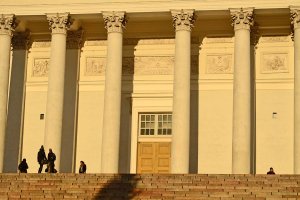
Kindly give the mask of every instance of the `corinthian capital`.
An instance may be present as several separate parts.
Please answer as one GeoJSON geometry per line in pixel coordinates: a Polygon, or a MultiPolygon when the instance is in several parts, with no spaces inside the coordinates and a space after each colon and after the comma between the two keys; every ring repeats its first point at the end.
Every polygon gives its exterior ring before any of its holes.
{"type": "Polygon", "coordinates": [[[103,12],[103,17],[105,24],[105,28],[107,29],[108,33],[115,32],[117,32],[122,33],[126,23],[127,22],[125,12],[117,12],[111,11],[113,12],[103,12]]]}
{"type": "Polygon", "coordinates": [[[0,17],[0,34],[4,34],[8,35],[12,37],[13,33],[13,32],[15,29],[17,25],[15,18],[16,17],[12,14],[6,14],[8,15],[1,14],[0,17]]]}
{"type": "Polygon", "coordinates": [[[52,31],[52,33],[59,33],[66,34],[70,27],[72,23],[72,21],[69,15],[69,13],[57,13],[53,14],[47,14],[47,19],[49,23],[50,28],[52,31]]]}
{"type": "Polygon", "coordinates": [[[172,17],[173,21],[173,25],[176,31],[182,30],[191,31],[191,29],[195,26],[193,25],[196,19],[196,17],[194,13],[194,10],[171,10],[172,17]]]}
{"type": "Polygon", "coordinates": [[[230,9],[231,18],[232,22],[232,27],[233,25],[235,30],[240,29],[246,29],[250,30],[250,27],[253,26],[254,23],[253,18],[253,8],[242,8],[238,9],[230,9]]]}
{"type": "Polygon", "coordinates": [[[295,29],[300,28],[300,7],[290,7],[290,14],[291,24],[294,30],[295,29]]]}

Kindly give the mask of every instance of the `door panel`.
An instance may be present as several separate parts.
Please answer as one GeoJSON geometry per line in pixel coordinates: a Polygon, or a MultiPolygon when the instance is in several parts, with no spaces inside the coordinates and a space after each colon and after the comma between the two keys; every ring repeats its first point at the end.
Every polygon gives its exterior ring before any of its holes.
{"type": "Polygon", "coordinates": [[[170,162],[171,148],[171,144],[167,142],[161,142],[163,143],[155,142],[145,142],[141,143],[138,143],[138,158],[137,169],[137,173],[169,173],[170,171],[170,162]]]}

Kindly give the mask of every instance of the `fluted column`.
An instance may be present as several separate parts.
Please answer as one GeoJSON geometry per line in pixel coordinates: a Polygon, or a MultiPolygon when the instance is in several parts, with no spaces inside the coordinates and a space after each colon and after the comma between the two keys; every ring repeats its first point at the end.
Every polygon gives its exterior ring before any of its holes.
{"type": "Polygon", "coordinates": [[[291,22],[293,27],[294,37],[294,173],[296,174],[300,174],[300,7],[291,7],[291,22]]]}
{"type": "Polygon", "coordinates": [[[232,173],[237,174],[249,174],[251,167],[251,97],[251,84],[250,76],[251,78],[250,69],[250,28],[253,24],[253,8],[248,8],[244,9],[230,9],[232,20],[232,24],[234,27],[235,38],[234,51],[234,72],[233,95],[233,129],[232,156],[232,173]]]}
{"type": "Polygon", "coordinates": [[[71,25],[71,21],[68,13],[58,13],[54,14],[47,14],[47,19],[49,22],[50,28],[52,32],[51,43],[51,49],[50,64],[48,76],[48,84],[47,105],[46,110],[45,133],[44,144],[47,149],[46,150],[48,153],[48,148],[52,148],[53,151],[56,155],[57,159],[55,163],[57,169],[60,169],[62,128],[63,112],[64,88],[65,68],[66,46],[66,37],[67,31],[71,25]]]}
{"type": "Polygon", "coordinates": [[[125,26],[126,21],[125,18],[125,12],[104,12],[103,16],[105,23],[105,27],[107,30],[107,62],[105,76],[105,83],[104,106],[103,120],[102,139],[102,156],[101,167],[103,173],[118,173],[119,158],[120,130],[121,101],[121,90],[122,68],[122,57],[123,35],[123,29],[125,26]]]}
{"type": "Polygon", "coordinates": [[[174,72],[173,95],[173,109],[172,132],[171,157],[171,173],[189,173],[189,156],[190,124],[190,84],[191,46],[191,30],[193,26],[195,19],[194,10],[172,10],[171,12],[176,33],[175,36],[175,61],[174,72]]]}
{"type": "Polygon", "coordinates": [[[10,60],[11,44],[11,40],[15,26],[16,26],[15,19],[14,15],[10,14],[12,15],[0,15],[0,173],[3,172],[4,151],[5,139],[6,126],[7,116],[7,102],[8,96],[9,76],[10,60]]]}

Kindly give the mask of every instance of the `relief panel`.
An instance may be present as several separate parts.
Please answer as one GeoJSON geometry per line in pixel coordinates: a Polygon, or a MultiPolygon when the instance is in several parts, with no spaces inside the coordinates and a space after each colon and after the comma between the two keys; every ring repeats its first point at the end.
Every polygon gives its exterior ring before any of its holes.
{"type": "Polygon", "coordinates": [[[232,55],[230,54],[220,54],[216,55],[207,55],[206,58],[206,73],[209,74],[232,74],[233,72],[233,62],[232,55]]]}
{"type": "Polygon", "coordinates": [[[48,76],[49,66],[50,62],[49,64],[50,59],[48,58],[35,58],[34,61],[32,69],[32,75],[30,76],[35,77],[46,77],[48,76]]]}
{"type": "Polygon", "coordinates": [[[84,74],[86,76],[100,76],[105,74],[106,59],[102,57],[87,57],[86,60],[86,68],[84,74]]]}
{"type": "Polygon", "coordinates": [[[261,73],[287,73],[289,72],[288,67],[288,54],[286,53],[266,53],[261,55],[261,73]]]}
{"type": "Polygon", "coordinates": [[[135,57],[134,64],[134,71],[135,75],[169,75],[173,74],[174,64],[174,57],[135,57]]]}

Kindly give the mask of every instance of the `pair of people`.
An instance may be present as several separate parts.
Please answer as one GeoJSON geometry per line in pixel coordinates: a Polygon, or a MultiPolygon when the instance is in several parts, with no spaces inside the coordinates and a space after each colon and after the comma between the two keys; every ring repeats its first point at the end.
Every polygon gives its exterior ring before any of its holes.
{"type": "Polygon", "coordinates": [[[42,145],[38,153],[37,158],[38,162],[40,166],[38,172],[39,173],[41,173],[43,168],[43,165],[46,164],[47,164],[47,168],[46,168],[45,172],[51,173],[55,173],[58,171],[54,168],[55,166],[55,164],[54,163],[56,159],[56,155],[55,155],[50,147],[47,159],[45,152],[43,145],[42,145]]]}

